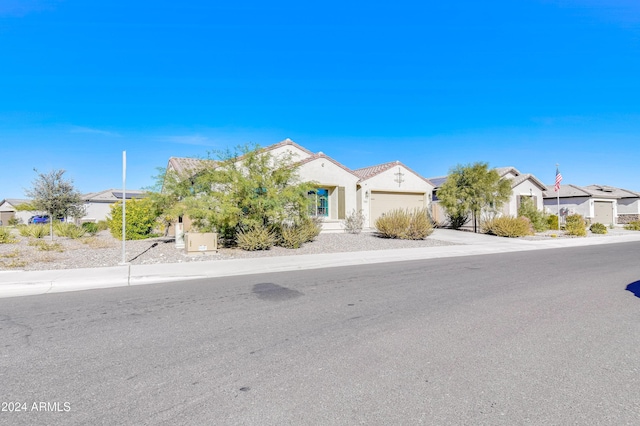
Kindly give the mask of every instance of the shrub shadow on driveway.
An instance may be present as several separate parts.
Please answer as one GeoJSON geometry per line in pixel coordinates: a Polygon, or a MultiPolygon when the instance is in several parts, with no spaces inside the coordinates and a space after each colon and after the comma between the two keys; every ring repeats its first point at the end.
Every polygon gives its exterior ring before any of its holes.
{"type": "Polygon", "coordinates": [[[630,284],[626,287],[626,290],[631,292],[632,293],[637,297],[640,298],[640,281],[637,281],[630,284]]]}

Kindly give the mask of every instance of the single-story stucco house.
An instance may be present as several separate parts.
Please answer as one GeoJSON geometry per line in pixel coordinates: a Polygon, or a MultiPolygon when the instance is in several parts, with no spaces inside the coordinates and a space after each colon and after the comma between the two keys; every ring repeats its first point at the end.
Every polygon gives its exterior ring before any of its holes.
{"type": "Polygon", "coordinates": [[[605,185],[589,185],[583,187],[569,184],[560,186],[559,193],[554,191],[554,185],[548,185],[544,195],[544,204],[547,211],[554,214],[558,214],[558,200],[559,198],[560,217],[564,218],[571,214],[580,214],[592,223],[600,223],[605,225],[629,223],[631,221],[640,219],[640,193],[605,185]]]}
{"type": "Polygon", "coordinates": [[[17,210],[17,206],[21,204],[29,203],[29,200],[25,199],[5,199],[0,202],[0,225],[7,225],[11,219],[16,218],[20,223],[27,224],[30,217],[34,215],[34,213],[29,211],[23,211],[17,210]]]}
{"type": "MultiPolygon", "coordinates": [[[[514,167],[500,167],[495,169],[501,178],[510,180],[512,192],[510,198],[497,213],[498,215],[513,216],[517,216],[520,205],[523,198],[531,198],[539,211],[544,209],[543,196],[546,186],[532,174],[524,174],[514,167]]],[[[439,203],[437,197],[437,189],[446,182],[447,176],[431,177],[429,179],[435,186],[433,194],[432,216],[434,220],[439,223],[443,223],[447,221],[445,211],[439,203]]]]}
{"type": "MultiPolygon", "coordinates": [[[[98,192],[84,194],[82,198],[85,210],[84,215],[80,218],[76,218],[76,221],[80,223],[89,222],[96,222],[106,220],[111,212],[111,206],[115,203],[123,199],[122,189],[109,189],[98,192]]],[[[145,197],[145,191],[139,190],[133,190],[126,189],[126,200],[141,198],[145,197]]]]}
{"type": "MultiPolygon", "coordinates": [[[[268,153],[276,160],[285,156],[294,161],[298,166],[298,173],[300,181],[314,181],[318,188],[309,192],[308,196],[314,198],[313,215],[323,218],[323,230],[343,230],[343,222],[347,216],[355,212],[362,212],[365,219],[364,227],[373,227],[376,219],[392,209],[401,208],[428,207],[434,185],[398,161],[354,170],[350,169],[322,152],[314,153],[288,138],[278,143],[264,148],[262,152],[268,153]]],[[[203,160],[171,157],[166,170],[172,170],[185,177],[188,173],[201,167],[203,160]]],[[[189,229],[188,219],[184,218],[183,223],[184,231],[189,229]]]]}

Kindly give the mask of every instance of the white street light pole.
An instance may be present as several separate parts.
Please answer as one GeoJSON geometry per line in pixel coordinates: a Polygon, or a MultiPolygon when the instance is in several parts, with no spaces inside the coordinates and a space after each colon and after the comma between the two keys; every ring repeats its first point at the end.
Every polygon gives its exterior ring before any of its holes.
{"type": "Polygon", "coordinates": [[[122,167],[123,173],[122,178],[123,176],[122,206],[122,263],[123,265],[127,263],[126,260],[126,151],[123,151],[122,159],[123,163],[122,167]]]}

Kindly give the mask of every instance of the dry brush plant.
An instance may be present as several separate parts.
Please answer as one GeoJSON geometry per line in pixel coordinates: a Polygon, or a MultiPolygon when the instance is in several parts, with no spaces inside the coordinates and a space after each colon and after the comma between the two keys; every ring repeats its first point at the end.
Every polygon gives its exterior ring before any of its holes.
{"type": "Polygon", "coordinates": [[[485,222],[483,225],[483,231],[486,233],[502,237],[508,237],[512,238],[530,235],[534,234],[531,222],[529,219],[523,216],[519,217],[505,216],[497,217],[485,222]]]}
{"type": "Polygon", "coordinates": [[[389,212],[376,220],[375,225],[378,231],[378,235],[383,238],[415,240],[423,239],[432,234],[434,227],[426,208],[418,209],[413,210],[405,209],[396,209],[389,212]]]}

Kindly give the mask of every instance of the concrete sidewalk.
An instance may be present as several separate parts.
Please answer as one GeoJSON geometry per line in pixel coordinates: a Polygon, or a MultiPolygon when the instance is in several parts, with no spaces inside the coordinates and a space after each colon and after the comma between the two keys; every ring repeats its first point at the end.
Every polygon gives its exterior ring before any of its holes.
{"type": "Polygon", "coordinates": [[[444,229],[437,229],[430,238],[454,243],[457,245],[416,248],[302,255],[179,263],[143,265],[126,265],[100,268],[38,271],[12,271],[0,272],[0,298],[8,297],[145,284],[191,279],[195,279],[333,267],[437,258],[501,253],[521,251],[640,241],[640,232],[624,232],[603,236],[591,236],[584,238],[558,238],[538,240],[511,239],[444,229]]]}

